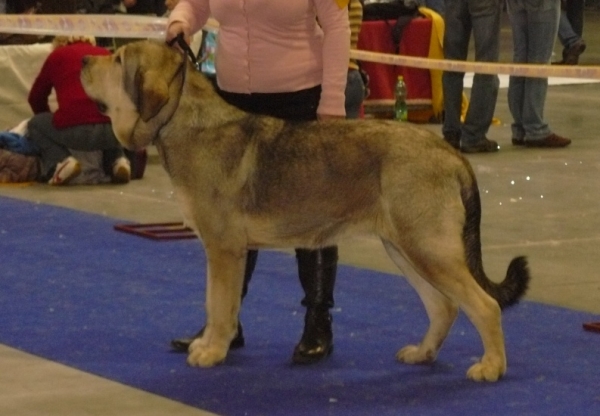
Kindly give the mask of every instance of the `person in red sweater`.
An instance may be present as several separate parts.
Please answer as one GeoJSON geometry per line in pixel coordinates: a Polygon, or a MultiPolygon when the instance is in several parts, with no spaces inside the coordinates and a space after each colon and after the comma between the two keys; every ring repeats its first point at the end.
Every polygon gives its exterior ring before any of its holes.
{"type": "Polygon", "coordinates": [[[80,77],[82,57],[89,55],[110,55],[109,50],[95,45],[95,39],[91,37],[73,37],[57,36],[53,41],[54,48],[45,61],[40,72],[34,82],[29,94],[28,101],[34,115],[28,122],[26,137],[40,149],[42,178],[52,185],[64,185],[81,173],[81,165],[71,154],[70,149],[81,151],[104,151],[104,157],[111,165],[110,173],[113,183],[127,183],[130,179],[130,164],[113,132],[109,118],[100,113],[96,105],[86,94],[81,84],[80,77]],[[54,88],[58,105],[57,110],[52,114],[48,99],[54,88]]]}

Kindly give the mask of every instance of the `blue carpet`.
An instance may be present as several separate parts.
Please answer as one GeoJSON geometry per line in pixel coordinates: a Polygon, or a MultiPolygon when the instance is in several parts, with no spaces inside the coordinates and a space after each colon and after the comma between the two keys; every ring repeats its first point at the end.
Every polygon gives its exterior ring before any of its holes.
{"type": "Polygon", "coordinates": [[[0,197],[0,317],[0,343],[175,400],[225,415],[600,415],[600,335],[583,331],[582,322],[600,321],[598,316],[525,301],[503,314],[509,367],[506,377],[496,384],[478,384],[465,379],[466,370],[483,351],[474,327],[461,315],[434,366],[409,366],[394,361],[397,348],[419,340],[427,325],[426,315],[414,291],[399,277],[350,267],[340,267],[334,315],[335,352],[327,361],[315,366],[297,367],[290,365],[291,352],[301,333],[303,312],[293,256],[274,252],[262,252],[242,314],[247,347],[231,352],[225,364],[211,369],[188,368],[183,355],[169,352],[168,340],[197,330],[203,322],[204,254],[195,240],[158,242],[113,231],[114,219],[0,197]]]}

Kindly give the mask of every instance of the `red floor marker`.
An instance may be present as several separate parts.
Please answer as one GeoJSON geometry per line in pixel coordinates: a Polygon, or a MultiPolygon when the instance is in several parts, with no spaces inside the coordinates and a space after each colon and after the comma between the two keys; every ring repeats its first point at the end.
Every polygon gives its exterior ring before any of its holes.
{"type": "Polygon", "coordinates": [[[585,323],[583,324],[583,328],[588,331],[595,332],[600,332],[600,322],[596,322],[592,323],[585,323]]]}
{"type": "Polygon", "coordinates": [[[132,224],[117,224],[113,226],[115,230],[155,240],[173,240],[197,238],[195,234],[191,229],[180,222],[171,222],[169,223],[132,224]]]}

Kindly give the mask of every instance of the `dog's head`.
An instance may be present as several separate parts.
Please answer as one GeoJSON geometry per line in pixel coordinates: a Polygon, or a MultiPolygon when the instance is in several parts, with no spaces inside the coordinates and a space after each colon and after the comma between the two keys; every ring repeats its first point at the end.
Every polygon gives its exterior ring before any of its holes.
{"type": "Polygon", "coordinates": [[[81,82],[88,96],[97,103],[100,111],[110,117],[116,137],[127,149],[139,149],[148,145],[157,135],[161,127],[171,118],[177,106],[185,75],[186,60],[182,54],[160,42],[150,41],[139,41],[122,46],[112,56],[88,56],[84,58],[81,76],[81,82]]]}

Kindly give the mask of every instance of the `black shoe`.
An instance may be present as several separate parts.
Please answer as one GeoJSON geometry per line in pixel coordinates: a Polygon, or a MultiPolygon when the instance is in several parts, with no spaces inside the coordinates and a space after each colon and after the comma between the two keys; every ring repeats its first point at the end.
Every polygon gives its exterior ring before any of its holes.
{"type": "Polygon", "coordinates": [[[330,343],[316,344],[311,347],[306,344],[301,343],[297,345],[294,351],[293,355],[292,360],[294,364],[299,364],[304,365],[317,363],[324,358],[328,357],[333,351],[333,345],[330,341],[330,343]]]}
{"type": "Polygon", "coordinates": [[[307,308],[304,321],[304,330],[300,341],[293,351],[292,361],[297,364],[309,364],[317,362],[331,354],[333,349],[332,338],[332,317],[329,311],[334,305],[333,293],[337,267],[338,251],[336,246],[315,250],[297,249],[296,253],[300,282],[306,295],[301,304],[307,308]]]}
{"type": "Polygon", "coordinates": [[[448,133],[444,134],[444,140],[448,143],[454,148],[458,150],[460,150],[460,132],[456,133],[457,132],[451,132],[453,133],[448,133]]]}
{"type": "MultiPolygon", "coordinates": [[[[174,352],[178,352],[187,353],[189,349],[190,344],[196,339],[201,337],[204,333],[205,327],[203,327],[197,334],[190,338],[180,338],[171,340],[170,346],[174,352]]],[[[243,347],[245,344],[245,340],[243,335],[243,331],[242,327],[240,323],[238,323],[238,330],[235,338],[231,341],[229,349],[237,349],[243,347]]]]}
{"type": "Polygon", "coordinates": [[[490,140],[484,137],[483,139],[473,144],[465,144],[461,143],[460,150],[464,153],[485,153],[496,152],[500,149],[496,141],[490,140]]]}
{"type": "Polygon", "coordinates": [[[330,314],[328,308],[308,308],[307,315],[305,321],[305,329],[299,344],[295,347],[292,358],[293,363],[298,364],[312,364],[317,362],[330,355],[333,351],[333,338],[331,326],[332,319],[330,314]]]}

